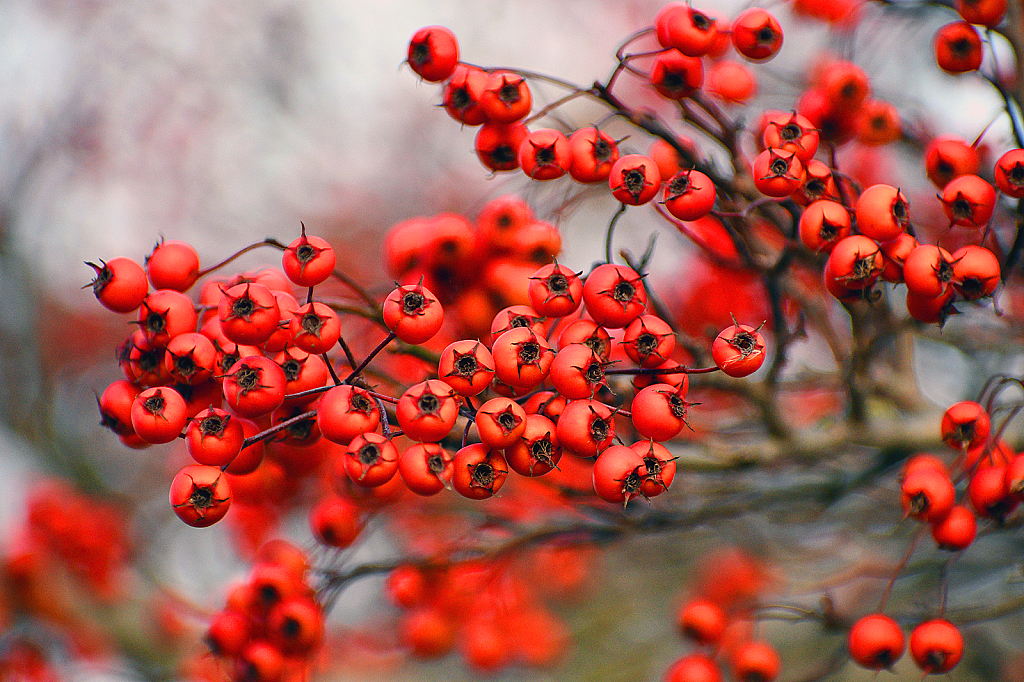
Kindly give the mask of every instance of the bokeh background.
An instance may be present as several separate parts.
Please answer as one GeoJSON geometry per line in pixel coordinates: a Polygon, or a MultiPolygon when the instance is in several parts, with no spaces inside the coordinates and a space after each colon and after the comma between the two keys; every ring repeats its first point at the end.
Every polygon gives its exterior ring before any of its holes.
{"type": "MultiPolygon", "coordinates": [[[[390,284],[380,262],[381,242],[386,228],[409,217],[449,210],[473,216],[491,197],[519,192],[562,230],[566,263],[583,270],[601,256],[601,235],[616,205],[603,192],[556,183],[540,187],[517,174],[489,177],[471,152],[475,129],[462,129],[439,109],[440,86],[420,82],[403,63],[409,36],[423,25],[444,24],[458,35],[463,60],[483,66],[505,65],[546,72],[585,86],[611,72],[615,47],[623,37],[651,23],[661,3],[641,0],[313,1],[122,2],[117,0],[3,0],[0,10],[0,545],[9,540],[22,521],[25,496],[44,476],[70,477],[84,486],[131,497],[138,504],[132,531],[141,538],[144,590],[163,583],[215,609],[229,580],[245,572],[222,528],[198,532],[177,523],[166,507],[161,448],[130,451],[98,425],[94,394],[118,376],[112,350],[130,330],[126,319],[102,311],[85,285],[92,273],[82,262],[124,256],[142,259],[160,237],[191,241],[207,264],[268,235],[289,242],[301,222],[336,245],[344,269],[375,292],[386,292],[390,284]]],[[[562,607],[576,647],[555,671],[505,673],[502,679],[654,680],[685,649],[672,629],[672,613],[699,556],[713,549],[740,543],[768,560],[781,584],[812,585],[847,563],[877,552],[882,560],[898,557],[907,539],[881,537],[872,545],[849,534],[873,514],[892,521],[892,491],[868,491],[824,515],[819,506],[752,513],[689,531],[628,540],[606,554],[585,597],[562,607]]],[[[791,108],[815,61],[826,51],[855,59],[870,74],[877,96],[897,103],[907,123],[924,136],[950,132],[972,139],[998,114],[999,104],[982,82],[943,75],[934,67],[927,42],[937,26],[952,17],[934,9],[865,7],[857,35],[794,16],[783,3],[775,4],[788,41],[777,61],[754,67],[761,89],[752,109],[791,108]]],[[[651,233],[660,231],[653,277],[686,285],[688,244],[646,212],[626,214],[618,230],[620,246],[641,253],[651,233]]],[[[875,181],[889,181],[921,197],[922,215],[939,211],[912,149],[843,159],[875,181]]],[[[1018,615],[1013,624],[969,633],[975,664],[954,672],[952,679],[1002,679],[1024,626],[1018,615]]],[[[938,405],[962,398],[974,386],[975,361],[940,345],[932,349],[946,371],[921,371],[919,388],[938,405]]],[[[337,679],[460,679],[472,676],[455,657],[427,665],[377,659],[372,667],[338,668],[337,679]]],[[[802,658],[821,646],[818,630],[782,624],[766,626],[763,634],[783,644],[788,680],[809,675],[802,658]]],[[[342,623],[387,622],[378,579],[368,579],[347,592],[332,617],[342,623]]],[[[136,679],[161,677],[127,658],[115,657],[84,667],[67,660],[73,679],[136,679]]],[[[983,581],[966,601],[991,599],[1020,565],[1020,545],[1001,541],[977,550],[1005,555],[1006,570],[983,581]]],[[[792,472],[764,472],[708,484],[751,488],[793,484],[792,472]]],[[[574,127],[595,123],[605,112],[582,102],[566,108],[558,121],[574,127]]],[[[367,540],[354,560],[387,557],[396,551],[384,532],[367,540]]],[[[995,151],[1009,147],[1006,121],[996,121],[985,140],[995,151]]],[[[240,261],[240,268],[277,265],[277,252],[259,251],[240,261]]],[[[662,107],[644,85],[623,86],[641,106],[662,107]]],[[[700,7],[731,17],[742,5],[715,0],[700,7]]],[[[796,354],[796,365],[821,366],[820,348],[796,354]]],[[[283,529],[302,543],[310,539],[299,517],[283,529]]],[[[987,362],[1019,371],[1020,359],[1006,353],[987,362]]],[[[847,667],[832,679],[869,680],[870,674],[847,667]]],[[[540,85],[534,97],[547,101],[562,93],[540,85]]],[[[1008,48],[996,39],[994,52],[1009,69],[1008,48]]],[[[895,679],[918,679],[904,660],[895,679]]],[[[643,152],[649,142],[636,137],[623,145],[643,152]]]]}

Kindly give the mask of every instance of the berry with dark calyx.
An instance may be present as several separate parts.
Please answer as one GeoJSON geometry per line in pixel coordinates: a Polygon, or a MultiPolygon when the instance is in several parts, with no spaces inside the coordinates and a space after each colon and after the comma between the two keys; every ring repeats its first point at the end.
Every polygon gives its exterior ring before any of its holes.
{"type": "Polygon", "coordinates": [[[848,648],[851,658],[859,665],[870,670],[890,669],[903,655],[906,645],[904,633],[894,619],[881,613],[861,617],[852,627],[848,636],[848,648]]]}
{"type": "Polygon", "coordinates": [[[457,39],[450,30],[441,26],[427,26],[416,31],[409,43],[407,61],[415,73],[425,80],[432,82],[440,82],[451,76],[459,61],[459,53],[457,39]]]}
{"type": "Polygon", "coordinates": [[[115,258],[105,262],[101,260],[99,265],[89,262],[85,263],[95,271],[95,279],[85,286],[91,287],[96,298],[105,308],[118,313],[127,313],[138,309],[147,295],[149,286],[145,270],[136,262],[128,258],[115,258]]]}
{"type": "Polygon", "coordinates": [[[911,633],[909,645],[912,657],[919,668],[926,674],[939,674],[949,672],[961,661],[964,648],[963,638],[958,628],[945,619],[935,619],[918,624],[911,633]]]}
{"type": "Polygon", "coordinates": [[[329,278],[333,272],[336,262],[336,255],[332,246],[325,240],[320,237],[306,235],[304,223],[301,228],[301,236],[292,242],[285,250],[282,256],[282,268],[290,281],[299,286],[312,287],[321,284],[329,278]]]}
{"type": "Polygon", "coordinates": [[[444,318],[443,308],[434,294],[421,284],[399,286],[390,293],[383,303],[383,318],[386,325],[400,340],[410,344],[418,344],[426,342],[435,335],[442,325],[444,318]]]}

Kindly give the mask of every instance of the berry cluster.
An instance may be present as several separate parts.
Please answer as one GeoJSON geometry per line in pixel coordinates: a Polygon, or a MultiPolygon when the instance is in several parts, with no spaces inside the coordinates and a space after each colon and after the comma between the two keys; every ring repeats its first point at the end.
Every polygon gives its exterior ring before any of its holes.
{"type": "MultiPolygon", "coordinates": [[[[776,450],[810,462],[818,445],[796,433],[801,425],[824,415],[836,394],[848,397],[849,437],[869,427],[869,399],[901,405],[894,389],[881,386],[867,360],[878,359],[880,340],[897,333],[889,303],[905,287],[907,313],[923,325],[943,326],[956,303],[984,301],[997,293],[1017,256],[1004,250],[1009,200],[1024,197],[1024,149],[1014,148],[983,168],[978,139],[915,139],[892,104],[874,98],[868,74],[851,61],[825,57],[809,76],[792,109],[734,110],[752,100],[759,67],[783,49],[783,30],[775,15],[759,6],[746,9],[731,20],[673,1],[659,12],[651,27],[626,38],[607,79],[588,87],[513,68],[481,68],[461,61],[455,34],[438,25],[416,31],[409,44],[407,63],[422,80],[441,84],[440,101],[448,115],[464,126],[479,126],[473,148],[490,173],[521,171],[520,182],[567,187],[566,197],[603,194],[616,207],[604,233],[604,260],[570,268],[555,216],[510,193],[489,201],[472,220],[453,212],[408,219],[390,229],[382,258],[395,287],[363,286],[340,268],[334,244],[305,230],[288,245],[270,238],[244,247],[224,261],[202,269],[196,249],[183,241],[162,240],[142,264],[126,257],[92,263],[94,296],[108,311],[133,317],[136,326],[116,354],[121,373],[97,398],[103,423],[129,448],[177,444],[190,459],[169,476],[169,507],[187,525],[201,529],[226,519],[241,550],[254,559],[246,579],[206,623],[207,644],[233,680],[265,682],[304,678],[326,640],[325,620],[340,590],[360,576],[388,573],[386,590],[400,611],[396,639],[412,655],[431,659],[456,648],[474,671],[550,664],[566,649],[567,627],[549,610],[559,583],[570,593],[584,583],[587,546],[640,529],[682,525],[671,506],[664,517],[654,516],[682,470],[676,441],[688,431],[692,381],[710,410],[744,401],[760,419],[776,450]],[[501,539],[479,546],[442,536],[466,521],[414,529],[419,556],[351,568],[349,551],[387,510],[440,510],[438,499],[480,515],[473,532],[501,539]],[[939,224],[914,225],[906,190],[840,170],[837,149],[855,144],[861,151],[900,141],[924,148],[922,170],[938,189],[939,224]],[[653,273],[651,247],[642,257],[613,249],[616,225],[626,211],[679,232],[699,251],[688,274],[698,292],[688,302],[653,273]],[[787,353],[804,337],[830,344],[843,385],[830,388],[826,409],[786,410],[787,353]],[[299,511],[307,517],[315,551],[270,538],[283,514],[299,511]],[[228,272],[235,258],[258,247],[282,252],[279,267],[258,272],[228,272]],[[571,115],[571,101],[586,97],[608,110],[600,122],[578,126],[571,115]],[[841,345],[827,306],[848,312],[854,326],[852,350],[841,345]],[[574,526],[530,534],[528,516],[569,518],[574,526]],[[673,112],[699,143],[664,121],[656,107],[673,112]],[[564,88],[567,94],[546,103],[538,83],[564,88]],[[639,101],[625,101],[626,81],[644,88],[639,101]],[[629,128],[629,136],[615,138],[611,121],[629,128]],[[764,382],[732,382],[763,370],[764,382]]],[[[1009,420],[994,428],[997,393],[1020,380],[999,377],[977,401],[954,404],[942,419],[941,438],[958,452],[951,465],[934,455],[917,455],[905,463],[900,490],[904,513],[930,530],[940,551],[962,552],[973,542],[980,518],[1002,525],[1024,497],[1024,462],[1002,438],[1009,420]]],[[[768,580],[748,557],[722,563],[679,612],[679,628],[695,647],[664,673],[666,682],[718,681],[726,668],[738,682],[771,682],[783,662],[771,644],[754,632],[768,580]]],[[[76,498],[32,502],[32,547],[52,546],[89,581],[104,585],[123,554],[123,537],[104,542],[102,548],[78,536],[109,536],[101,516],[92,526],[76,517],[76,498]]],[[[831,612],[802,611],[848,633],[849,658],[875,671],[893,666],[905,649],[904,629],[885,610],[892,582],[878,611],[855,622],[831,612]]],[[[936,36],[937,64],[951,73],[977,69],[974,24],[994,26],[1006,4],[985,1],[957,3],[963,19],[936,36]]],[[[914,662],[926,673],[949,672],[964,656],[960,630],[945,619],[945,584],[938,616],[920,623],[909,637],[914,662]]],[[[848,27],[857,24],[858,7],[843,2],[794,1],[794,12],[848,27]]],[[[792,378],[801,398],[816,379],[792,378]]]]}

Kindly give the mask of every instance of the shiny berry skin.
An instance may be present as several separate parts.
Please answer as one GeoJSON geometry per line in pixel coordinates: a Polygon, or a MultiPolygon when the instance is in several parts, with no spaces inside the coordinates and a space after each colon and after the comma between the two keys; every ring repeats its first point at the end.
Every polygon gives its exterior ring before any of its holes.
{"type": "Polygon", "coordinates": [[[396,417],[406,436],[420,442],[437,442],[443,439],[452,429],[458,416],[459,409],[454,390],[448,384],[436,379],[432,379],[412,385],[401,396],[396,406],[396,417]]]}
{"type": "Polygon", "coordinates": [[[777,198],[787,197],[795,192],[801,185],[805,177],[803,165],[795,153],[776,150],[770,148],[759,154],[751,167],[755,185],[760,192],[767,196],[777,198]]]}
{"type": "Polygon", "coordinates": [[[926,145],[924,156],[925,168],[927,175],[934,185],[941,190],[954,178],[967,174],[976,174],[980,166],[980,156],[978,150],[962,139],[954,136],[941,136],[933,139],[926,145]]]}
{"type": "Polygon", "coordinates": [[[901,498],[904,511],[909,516],[928,523],[935,523],[945,518],[955,504],[956,492],[948,475],[931,469],[922,469],[908,475],[903,482],[901,488],[901,498]]]}
{"type": "Polygon", "coordinates": [[[805,247],[814,252],[823,253],[829,253],[838,241],[850,235],[851,230],[851,223],[849,211],[841,204],[837,202],[823,199],[812,203],[802,212],[798,226],[800,238],[805,247]]]}
{"type": "Polygon", "coordinates": [[[877,280],[883,264],[880,248],[874,241],[862,235],[851,235],[838,241],[831,251],[825,272],[826,278],[830,277],[840,282],[848,289],[863,289],[870,286],[877,280]]]}
{"type": "Polygon", "coordinates": [[[909,204],[898,188],[883,184],[877,184],[864,189],[857,201],[855,211],[858,231],[863,235],[880,242],[886,242],[895,239],[906,230],[910,223],[909,204]]]}
{"type": "Polygon", "coordinates": [[[605,327],[612,328],[626,327],[644,312],[647,306],[647,298],[642,279],[634,270],[626,266],[614,264],[601,264],[586,277],[583,289],[583,300],[587,310],[596,323],[605,327]]]}
{"type": "Polygon", "coordinates": [[[517,74],[506,72],[496,72],[489,75],[488,80],[481,94],[479,105],[490,122],[506,124],[514,123],[526,117],[532,107],[532,98],[530,90],[525,79],[517,74]]]}
{"type": "Polygon", "coordinates": [[[169,495],[169,501],[176,515],[188,525],[199,528],[208,527],[223,518],[231,505],[231,496],[226,474],[216,467],[196,464],[184,467],[172,479],[169,495]]]}
{"type": "Polygon", "coordinates": [[[646,470],[643,459],[637,452],[626,446],[614,445],[603,450],[595,461],[593,469],[593,481],[595,493],[604,501],[617,504],[625,504],[641,494],[640,490],[646,470]]]}
{"type": "Polygon", "coordinates": [[[911,655],[919,668],[927,674],[939,674],[948,672],[954,668],[962,658],[964,646],[963,638],[958,628],[945,619],[935,619],[918,624],[911,633],[909,644],[911,655]]]}
{"type": "Polygon", "coordinates": [[[952,74],[957,74],[977,70],[981,64],[983,56],[982,42],[975,28],[965,21],[949,23],[938,30],[934,38],[934,46],[936,61],[940,68],[952,74]]]}
{"type": "Polygon", "coordinates": [[[651,498],[666,492],[673,482],[677,467],[675,461],[676,459],[665,446],[650,440],[640,440],[628,446],[640,455],[644,462],[644,470],[640,490],[641,495],[651,498]]]}
{"type": "Polygon", "coordinates": [[[246,282],[225,289],[218,305],[218,315],[221,325],[221,330],[228,339],[239,344],[259,346],[268,340],[277,329],[280,321],[280,308],[278,300],[270,290],[258,283],[246,282]]]}
{"type": "Polygon", "coordinates": [[[323,394],[317,405],[317,422],[323,437],[335,443],[347,446],[350,441],[360,434],[375,431],[380,421],[380,415],[377,404],[364,388],[348,385],[340,385],[332,388],[323,394]]]}
{"type": "Polygon", "coordinates": [[[665,186],[663,202],[669,213],[680,220],[693,221],[703,217],[711,211],[716,199],[716,189],[709,177],[699,171],[693,170],[682,170],[671,178],[665,186]]]}
{"type": "Polygon", "coordinates": [[[955,0],[954,8],[964,20],[972,24],[982,25],[988,28],[994,28],[1003,20],[1009,6],[1007,0],[955,0]]]}
{"type": "Polygon", "coordinates": [[[442,105],[453,119],[469,126],[480,125],[486,121],[486,116],[479,104],[479,100],[487,82],[488,74],[480,68],[459,63],[455,68],[451,76],[445,84],[442,96],[442,105]]]}
{"type": "Polygon", "coordinates": [[[493,318],[490,329],[490,339],[492,344],[504,333],[515,328],[528,328],[536,334],[544,336],[544,317],[531,307],[526,305],[514,305],[505,308],[498,312],[493,318]]]}
{"type": "Polygon", "coordinates": [[[1024,149],[1013,149],[1003,154],[996,163],[994,172],[996,185],[1004,194],[1014,198],[1024,197],[1024,149]]]}
{"type": "Polygon", "coordinates": [[[194,247],[186,242],[175,240],[162,240],[156,246],[145,262],[148,275],[155,289],[170,289],[185,292],[197,281],[200,263],[199,257],[194,247]]]}
{"type": "Polygon", "coordinates": [[[966,174],[952,180],[944,187],[941,199],[945,213],[953,225],[981,228],[987,225],[992,215],[996,200],[996,190],[986,181],[976,175],[966,174]]]}
{"type": "Polygon", "coordinates": [[[101,418],[101,425],[111,430],[118,435],[134,435],[131,413],[133,404],[136,398],[143,389],[137,384],[122,379],[111,382],[97,400],[101,418]]]}
{"type": "Polygon", "coordinates": [[[554,423],[545,416],[538,414],[527,414],[524,428],[519,438],[513,443],[505,448],[504,454],[509,466],[520,475],[532,477],[543,475],[556,468],[562,454],[561,449],[557,442],[556,429],[554,423]]]}
{"type": "Polygon", "coordinates": [[[782,46],[783,40],[783,33],[780,25],[773,15],[763,9],[755,7],[745,10],[734,21],[731,28],[733,44],[738,53],[750,60],[757,61],[766,61],[774,57],[782,46]]]}
{"type": "Polygon", "coordinates": [[[285,250],[282,256],[282,268],[289,280],[298,286],[305,287],[311,287],[321,284],[330,277],[336,264],[336,255],[334,249],[327,241],[320,237],[306,235],[303,224],[301,236],[293,241],[285,250]]]}
{"type": "Polygon", "coordinates": [[[720,31],[715,19],[683,2],[672,2],[661,9],[655,19],[655,30],[659,42],[663,48],[673,48],[690,57],[700,57],[706,55],[713,47],[720,31]]]}
{"type": "Polygon", "coordinates": [[[466,339],[453,342],[442,351],[438,365],[438,378],[446,383],[462,396],[475,396],[485,390],[489,385],[494,375],[494,360],[489,350],[479,341],[466,339]]]}
{"type": "Polygon", "coordinates": [[[189,385],[199,385],[208,380],[213,376],[216,366],[216,357],[217,353],[213,343],[208,337],[196,332],[188,332],[178,335],[171,339],[166,346],[163,360],[166,370],[173,381],[189,385]]]}
{"type": "Polygon", "coordinates": [[[456,453],[452,463],[452,486],[456,492],[467,498],[479,500],[491,497],[499,491],[506,479],[508,471],[507,463],[499,451],[489,449],[481,443],[464,446],[456,453]]]}
{"type": "Polygon", "coordinates": [[[639,366],[645,368],[651,368],[660,365],[670,358],[676,346],[675,334],[670,325],[659,317],[649,314],[640,316],[628,325],[622,337],[622,347],[628,357],[639,366]]]}
{"type": "Polygon", "coordinates": [[[522,142],[518,152],[518,162],[521,169],[529,178],[536,180],[551,180],[562,176],[567,172],[572,163],[572,151],[567,138],[559,131],[552,129],[539,129],[531,132],[522,142]]]}
{"type": "Polygon", "coordinates": [[[544,337],[528,327],[516,327],[505,332],[496,339],[491,349],[495,365],[495,375],[498,380],[516,388],[532,388],[538,386],[548,375],[555,353],[544,337]]]}
{"type": "Polygon", "coordinates": [[[975,514],[968,508],[962,505],[957,505],[952,507],[944,519],[933,523],[931,529],[932,536],[939,548],[951,551],[961,551],[967,548],[974,540],[977,530],[977,522],[975,514]]]}
{"type": "Polygon", "coordinates": [[[166,387],[153,387],[140,392],[134,400],[131,410],[131,420],[135,434],[148,443],[168,443],[174,441],[186,426],[188,416],[184,399],[176,390],[166,387]]]}
{"type": "Polygon", "coordinates": [[[1010,495],[1006,473],[1008,468],[1003,464],[991,464],[983,459],[977,470],[971,475],[968,487],[968,496],[975,511],[981,518],[990,518],[1000,522],[1018,506],[1019,502],[1017,498],[1010,495]]]}
{"type": "Polygon", "coordinates": [[[581,344],[568,344],[557,352],[552,363],[548,379],[559,394],[569,399],[580,399],[591,398],[601,386],[606,386],[603,360],[588,346],[581,344]]]}
{"type": "Polygon", "coordinates": [[[360,486],[369,487],[377,487],[390,481],[397,472],[399,455],[398,451],[391,439],[373,432],[367,432],[359,435],[352,439],[346,448],[345,455],[340,460],[349,479],[360,486]]]}
{"type": "Polygon", "coordinates": [[[161,289],[150,293],[143,301],[138,310],[140,329],[150,343],[161,348],[166,346],[170,339],[180,334],[195,331],[198,318],[192,301],[182,293],[171,289],[161,289]]]}
{"type": "Polygon", "coordinates": [[[189,453],[197,463],[212,466],[224,466],[230,463],[241,451],[245,435],[241,420],[218,408],[209,408],[196,415],[188,424],[186,431],[186,443],[189,453]]]}
{"type": "Polygon", "coordinates": [[[436,443],[419,443],[408,447],[399,457],[398,470],[403,482],[413,493],[423,496],[430,496],[438,493],[448,485],[452,477],[452,459],[449,453],[436,443]]]}
{"type": "Polygon", "coordinates": [[[386,326],[401,340],[410,344],[420,344],[432,338],[440,328],[444,319],[443,308],[434,294],[421,284],[400,286],[393,290],[383,302],[383,318],[386,326]]]}
{"type": "Polygon", "coordinates": [[[134,260],[127,258],[115,258],[105,262],[101,260],[99,266],[93,263],[85,263],[95,270],[95,277],[89,285],[98,301],[109,310],[119,313],[128,313],[138,309],[147,295],[149,286],[145,270],[134,260]]]}
{"type": "Polygon", "coordinates": [[[281,367],[272,360],[262,356],[249,356],[242,359],[232,366],[223,381],[224,398],[233,412],[243,417],[254,419],[271,413],[283,404],[287,380],[281,367]]]}
{"type": "Polygon", "coordinates": [[[633,399],[630,409],[633,424],[639,434],[656,442],[663,442],[675,437],[686,425],[687,404],[684,399],[685,391],[681,394],[678,388],[669,384],[653,384],[640,390],[633,399]]]}
{"type": "Polygon", "coordinates": [[[660,171],[656,163],[651,159],[645,156],[637,154],[630,154],[619,158],[613,165],[608,178],[609,186],[614,197],[623,204],[630,205],[640,205],[649,202],[658,194],[662,181],[660,171]]]}
{"type": "Polygon", "coordinates": [[[935,298],[945,294],[953,278],[952,256],[946,250],[934,245],[924,244],[918,246],[909,253],[904,262],[903,273],[908,292],[923,297],[935,298]]]}
{"type": "Polygon", "coordinates": [[[607,180],[613,166],[620,156],[618,145],[611,136],[595,127],[590,127],[575,131],[569,138],[570,149],[572,154],[572,162],[569,169],[569,173],[574,180],[584,183],[595,183],[607,180]]]}
{"type": "Polygon", "coordinates": [[[703,85],[704,77],[703,63],[699,58],[686,56],[676,49],[669,49],[657,55],[652,65],[650,78],[652,84],[658,92],[666,98],[679,100],[694,94],[703,85]]]}
{"type": "Polygon", "coordinates": [[[474,419],[480,439],[485,446],[491,449],[503,449],[515,443],[525,431],[527,415],[521,406],[510,398],[502,397],[496,397],[485,402],[478,408],[474,419]]]}
{"type": "Polygon", "coordinates": [[[862,617],[852,627],[848,636],[848,648],[851,658],[859,665],[870,670],[890,669],[901,657],[905,651],[906,641],[903,631],[891,617],[879,613],[862,617]]]}
{"type": "Polygon", "coordinates": [[[480,161],[487,169],[495,172],[516,170],[519,166],[518,151],[529,132],[526,126],[518,122],[508,123],[490,121],[483,124],[476,136],[474,144],[476,153],[480,161]]]}
{"type": "Polygon", "coordinates": [[[563,317],[577,310],[582,301],[583,283],[578,274],[566,267],[554,263],[540,267],[530,278],[528,292],[532,306],[538,314],[548,317],[563,317]]]}
{"type": "Polygon", "coordinates": [[[329,352],[338,342],[341,331],[341,322],[339,316],[332,308],[321,302],[311,302],[295,310],[290,316],[289,327],[295,346],[312,355],[319,355],[329,352]]]}
{"type": "Polygon", "coordinates": [[[725,329],[718,335],[712,345],[712,356],[717,366],[726,374],[733,377],[743,377],[753,373],[762,365],[766,357],[766,350],[764,338],[756,328],[745,325],[736,324],[725,329]]]}
{"type": "Polygon", "coordinates": [[[558,418],[556,429],[558,443],[564,449],[580,457],[595,457],[614,441],[615,432],[612,408],[594,400],[573,400],[566,404],[558,418]]]}
{"type": "Polygon", "coordinates": [[[998,258],[987,248],[975,245],[966,245],[951,254],[953,269],[953,277],[952,284],[957,293],[966,300],[976,300],[983,297],[992,295],[999,284],[1001,279],[1001,268],[998,258]]]}
{"type": "Polygon", "coordinates": [[[430,26],[419,29],[412,37],[409,44],[407,60],[414,72],[425,80],[432,82],[440,82],[451,76],[459,61],[458,43],[453,33],[447,28],[440,26],[430,26]]]}
{"type": "Polygon", "coordinates": [[[794,153],[804,165],[811,160],[818,148],[819,138],[818,132],[809,120],[793,111],[768,118],[762,137],[765,148],[773,148],[782,153],[794,153]]]}

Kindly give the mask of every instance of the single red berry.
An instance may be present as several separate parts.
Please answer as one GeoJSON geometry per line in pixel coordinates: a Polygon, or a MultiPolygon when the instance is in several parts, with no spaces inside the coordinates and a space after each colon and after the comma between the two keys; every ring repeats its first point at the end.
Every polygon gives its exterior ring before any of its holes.
{"type": "Polygon", "coordinates": [[[421,284],[400,286],[393,290],[383,302],[383,318],[387,327],[394,332],[397,338],[409,344],[418,344],[426,342],[435,335],[442,325],[444,318],[443,308],[434,294],[421,284]]]}
{"type": "Polygon", "coordinates": [[[743,377],[753,373],[762,365],[766,357],[766,348],[764,339],[757,328],[737,323],[723,330],[716,338],[712,345],[712,356],[717,366],[726,374],[733,377],[743,377]]]}
{"type": "Polygon", "coordinates": [[[109,310],[119,313],[127,313],[138,309],[147,295],[149,286],[145,270],[134,260],[127,258],[115,258],[106,262],[101,260],[99,266],[90,262],[85,263],[95,270],[95,279],[85,286],[91,286],[94,294],[99,302],[109,310]]]}
{"type": "Polygon", "coordinates": [[[307,236],[303,224],[300,237],[294,240],[284,251],[282,257],[282,267],[288,279],[298,286],[311,287],[321,284],[329,278],[333,272],[336,262],[336,255],[332,246],[325,240],[317,236],[307,236]]]}
{"type": "Polygon", "coordinates": [[[772,645],[764,641],[749,641],[742,644],[731,653],[733,675],[738,682],[772,682],[779,674],[781,667],[781,663],[778,653],[772,645]]]}
{"type": "Polygon", "coordinates": [[[146,258],[145,262],[150,281],[155,289],[170,289],[185,292],[198,280],[200,262],[199,257],[194,247],[186,242],[174,240],[161,240],[154,248],[151,254],[146,258]]]}
{"type": "Polygon", "coordinates": [[[859,665],[870,670],[890,669],[904,653],[906,644],[904,633],[894,619],[883,614],[878,613],[862,617],[853,625],[848,636],[848,647],[851,658],[859,665]]]}
{"type": "Polygon", "coordinates": [[[702,598],[696,598],[684,603],[677,614],[677,625],[684,636],[702,646],[716,646],[721,640],[729,621],[726,614],[719,604],[710,600],[702,598]]]}
{"type": "Polygon", "coordinates": [[[572,162],[569,169],[569,173],[576,181],[586,183],[597,183],[607,179],[615,162],[619,159],[620,154],[617,143],[611,136],[594,126],[575,131],[569,138],[570,149],[572,154],[572,162]]]}
{"type": "Polygon", "coordinates": [[[498,492],[506,480],[508,471],[506,462],[500,451],[488,449],[483,443],[475,443],[464,447],[457,452],[453,460],[451,484],[455,491],[465,497],[478,500],[489,498],[498,492]]]}
{"type": "Polygon", "coordinates": [[[186,425],[188,416],[184,399],[176,390],[166,387],[153,387],[140,392],[135,399],[131,411],[131,420],[134,432],[147,443],[167,443],[176,439],[186,425]]]}
{"type": "Polygon", "coordinates": [[[440,82],[451,76],[459,61],[458,43],[453,32],[443,26],[429,26],[416,31],[410,41],[407,60],[414,72],[425,80],[432,82],[440,82]]]}
{"type": "Polygon", "coordinates": [[[858,231],[863,235],[880,242],[886,242],[895,239],[906,230],[910,223],[909,204],[898,188],[883,184],[877,184],[864,189],[857,201],[855,210],[858,231]]]}
{"type": "Polygon", "coordinates": [[[781,27],[775,17],[764,9],[753,7],[744,11],[734,20],[731,30],[733,44],[739,54],[753,61],[766,61],[774,57],[782,46],[783,40],[783,33],[781,27]]]}
{"type": "Polygon", "coordinates": [[[647,306],[647,295],[641,276],[630,267],[614,264],[602,264],[595,268],[586,278],[583,289],[583,298],[587,311],[597,324],[610,328],[626,327],[644,312],[647,306]]]}
{"type": "Polygon", "coordinates": [[[626,446],[614,445],[603,450],[594,463],[592,476],[595,493],[604,501],[619,504],[626,504],[635,497],[639,496],[646,471],[643,459],[637,452],[626,446]]]}
{"type": "Polygon", "coordinates": [[[1024,149],[1014,149],[1007,152],[1000,157],[995,166],[995,179],[997,187],[1005,194],[1014,198],[1024,197],[1024,149]]]}
{"type": "Polygon", "coordinates": [[[547,317],[563,317],[575,311],[582,301],[583,283],[579,274],[564,266],[554,263],[540,267],[530,278],[528,292],[530,297],[531,305],[538,314],[547,317]]]}
{"type": "Polygon", "coordinates": [[[695,170],[682,170],[669,180],[665,187],[664,194],[664,204],[669,213],[680,220],[693,221],[703,217],[710,212],[716,199],[716,190],[712,181],[704,174],[695,170]]]}
{"type": "Polygon", "coordinates": [[[778,198],[788,197],[796,191],[804,181],[805,173],[802,163],[794,152],[779,151],[769,147],[757,157],[753,163],[752,170],[755,185],[760,192],[766,196],[778,198]]]}
{"type": "Polygon", "coordinates": [[[659,168],[653,160],[645,156],[637,154],[630,154],[619,158],[613,165],[608,178],[609,186],[614,197],[623,204],[630,205],[640,205],[651,201],[656,195],[661,185],[662,180],[659,168]]]}
{"type": "Polygon", "coordinates": [[[934,47],[936,61],[939,67],[950,73],[957,74],[977,70],[981,64],[983,56],[982,42],[975,28],[969,23],[965,21],[948,23],[938,30],[934,38],[934,47]]]}
{"type": "Polygon", "coordinates": [[[224,517],[230,507],[231,497],[226,474],[216,467],[196,464],[184,467],[174,477],[170,486],[169,501],[176,515],[188,525],[199,528],[210,526],[224,517]]]}
{"type": "Polygon", "coordinates": [[[945,619],[934,619],[920,624],[912,631],[909,642],[911,654],[915,662],[922,671],[928,674],[946,673],[954,668],[962,658],[964,646],[963,638],[958,628],[945,619]]]}

